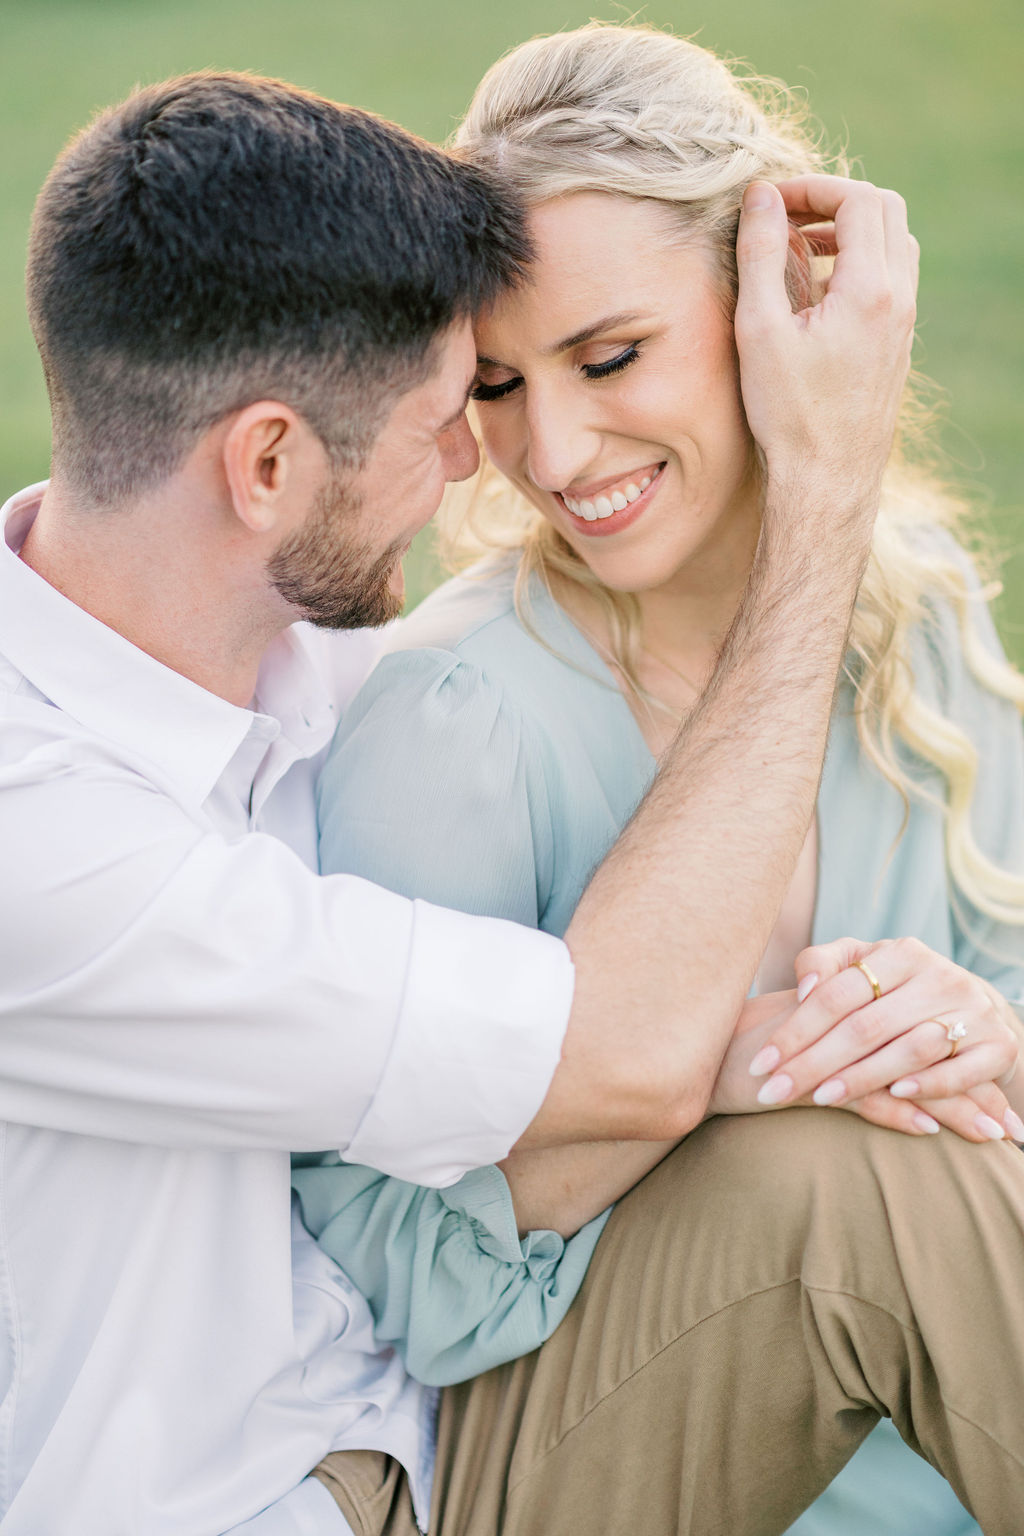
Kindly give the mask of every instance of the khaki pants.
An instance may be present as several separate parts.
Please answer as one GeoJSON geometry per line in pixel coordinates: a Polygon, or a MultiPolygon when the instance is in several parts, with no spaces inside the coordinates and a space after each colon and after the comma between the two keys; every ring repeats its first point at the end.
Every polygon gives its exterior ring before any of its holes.
{"type": "MultiPolygon", "coordinates": [[[[881,1414],[890,1414],[906,1441],[940,1469],[989,1536],[1020,1536],[1024,1529],[1024,1157],[1008,1143],[971,1146],[950,1134],[917,1139],[873,1128],[840,1111],[796,1109],[755,1117],[714,1120],[698,1130],[621,1202],[604,1232],[580,1295],[559,1329],[542,1349],[444,1393],[430,1536],[770,1536],[784,1530],[842,1468],[881,1414]]],[[[359,1536],[413,1536],[415,1529],[403,1474],[386,1456],[336,1453],[317,1468],[359,1536]]]]}

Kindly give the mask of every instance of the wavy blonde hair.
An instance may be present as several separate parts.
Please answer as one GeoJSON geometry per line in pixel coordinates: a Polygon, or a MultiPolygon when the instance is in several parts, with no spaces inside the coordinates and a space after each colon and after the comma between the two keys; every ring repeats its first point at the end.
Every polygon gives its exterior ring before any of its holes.
{"type": "MultiPolygon", "coordinates": [[[[692,42],[642,25],[617,26],[594,22],[576,31],[531,39],[494,65],[484,78],[452,143],[456,154],[495,171],[531,205],[573,193],[595,191],[658,201],[672,209],[684,238],[704,240],[717,255],[730,310],[736,295],[735,236],[743,191],[753,179],[779,180],[811,171],[845,169],[839,158],[826,156],[808,125],[807,111],[780,82],[734,74],[720,59],[692,42]]],[[[971,832],[970,810],[977,777],[978,752],[966,734],[916,693],[910,655],[911,632],[947,603],[957,615],[966,664],[984,688],[1024,709],[1024,679],[980,642],[969,612],[973,598],[962,567],[941,540],[923,538],[914,530],[961,525],[964,509],[943,486],[924,455],[924,409],[908,390],[899,438],[886,474],[872,552],[854,611],[847,670],[856,693],[856,725],[862,752],[908,803],[911,796],[931,798],[899,760],[899,741],[943,776],[947,862],[955,889],[995,921],[1024,925],[1024,877],[1000,868],[980,850],[971,832]]],[[[516,605],[526,623],[529,579],[575,583],[600,604],[614,661],[637,696],[657,704],[640,684],[637,662],[643,639],[637,597],[605,588],[548,520],[486,467],[469,509],[447,507],[442,519],[442,543],[452,565],[496,548],[520,551],[516,605]]],[[[792,298],[806,302],[814,290],[810,252],[796,239],[789,279],[792,298]]]]}

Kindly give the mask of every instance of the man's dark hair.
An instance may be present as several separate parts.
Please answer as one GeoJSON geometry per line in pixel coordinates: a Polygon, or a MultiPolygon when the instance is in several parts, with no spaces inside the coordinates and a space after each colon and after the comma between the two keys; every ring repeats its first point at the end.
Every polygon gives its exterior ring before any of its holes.
{"type": "Polygon", "coordinates": [[[423,379],[434,365],[434,341],[456,319],[471,313],[519,278],[529,253],[519,208],[484,175],[368,112],[335,104],[282,83],[253,76],[203,72],[142,89],[92,122],[63,152],[39,196],[32,227],[27,278],[29,310],[54,410],[54,464],[91,502],[115,506],[170,475],[212,423],[259,398],[281,399],[305,417],[340,466],[360,466],[396,393],[423,379]]]}

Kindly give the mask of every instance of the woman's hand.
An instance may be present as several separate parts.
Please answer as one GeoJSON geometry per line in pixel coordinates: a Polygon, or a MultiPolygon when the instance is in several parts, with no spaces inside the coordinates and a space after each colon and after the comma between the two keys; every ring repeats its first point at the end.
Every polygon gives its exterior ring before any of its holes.
{"type": "MultiPolygon", "coordinates": [[[[758,1103],[758,1081],[749,1070],[757,1055],[776,1038],[798,1009],[796,991],[755,996],[745,1002],[706,1110],[706,1119],[714,1115],[757,1113],[797,1106],[810,1106],[814,1101],[810,1094],[773,1104],[758,1103]]],[[[939,1132],[942,1123],[973,1141],[985,1140],[973,1123],[981,1106],[966,1093],[924,1106],[894,1096],[885,1088],[844,1103],[841,1107],[874,1124],[906,1134],[920,1136],[939,1132]]]]}
{"type": "MultiPolygon", "coordinates": [[[[749,1067],[753,1077],[771,1075],[758,1094],[761,1105],[779,1106],[809,1098],[812,1103],[853,1108],[877,1122],[904,1128],[905,1109],[942,1123],[970,1141],[1024,1137],[1024,1125],[1004,1094],[1014,1078],[1020,1049],[1020,1033],[1010,1006],[991,985],[912,938],[868,944],[846,939],[804,951],[797,961],[801,1004],[770,1036],[749,1067]],[[962,1042],[954,1053],[951,1030],[962,1025],[962,1042]],[[859,968],[860,961],[878,981],[878,998],[869,975],[859,968]]],[[[917,1130],[932,1129],[922,1121],[917,1130]]]]}

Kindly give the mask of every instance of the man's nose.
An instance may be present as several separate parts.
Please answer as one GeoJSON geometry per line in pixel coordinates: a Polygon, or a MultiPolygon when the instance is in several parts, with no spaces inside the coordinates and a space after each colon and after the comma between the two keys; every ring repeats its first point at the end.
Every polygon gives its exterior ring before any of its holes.
{"type": "Polygon", "coordinates": [[[527,441],[527,468],[530,479],[539,488],[553,492],[563,491],[595,464],[599,456],[601,435],[593,421],[586,401],[566,398],[558,392],[549,390],[537,395],[528,405],[526,413],[527,441]]]}
{"type": "Polygon", "coordinates": [[[478,445],[464,413],[453,426],[447,429],[440,439],[444,475],[447,482],[461,481],[470,478],[479,467],[480,458],[478,445]]]}

